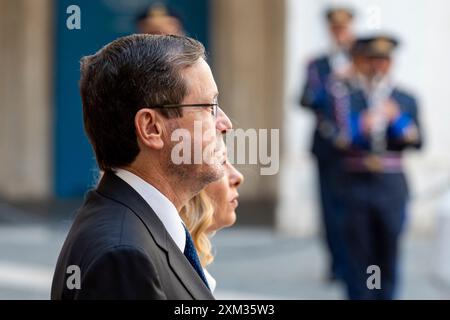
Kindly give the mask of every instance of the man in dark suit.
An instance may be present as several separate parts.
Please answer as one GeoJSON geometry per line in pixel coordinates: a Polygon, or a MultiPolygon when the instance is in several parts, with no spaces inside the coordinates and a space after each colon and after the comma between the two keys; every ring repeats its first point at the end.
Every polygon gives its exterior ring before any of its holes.
{"type": "Polygon", "coordinates": [[[97,188],[89,192],[73,223],[60,254],[54,275],[51,294],[52,299],[213,299],[190,235],[177,212],[185,203],[208,184],[219,179],[223,174],[221,153],[216,148],[220,135],[231,128],[231,122],[217,104],[218,89],[205,58],[203,45],[196,40],[179,36],[133,35],[115,40],[93,55],[82,59],[80,89],[82,99],[85,129],[92,145],[100,168],[104,174],[97,188]],[[181,141],[185,149],[179,149],[181,141]]]}
{"type": "Polygon", "coordinates": [[[342,216],[342,206],[336,192],[339,187],[336,183],[336,178],[340,171],[340,153],[330,141],[331,127],[330,118],[334,117],[330,99],[332,87],[336,79],[346,76],[348,72],[350,64],[349,50],[353,41],[352,23],[353,17],[352,11],[348,8],[334,7],[328,9],[325,14],[328,26],[333,42],[329,52],[314,59],[308,65],[306,79],[301,98],[300,104],[313,112],[316,119],[311,150],[316,159],[322,220],[326,242],[330,255],[329,280],[341,278],[345,268],[345,252],[340,227],[342,216]]]}

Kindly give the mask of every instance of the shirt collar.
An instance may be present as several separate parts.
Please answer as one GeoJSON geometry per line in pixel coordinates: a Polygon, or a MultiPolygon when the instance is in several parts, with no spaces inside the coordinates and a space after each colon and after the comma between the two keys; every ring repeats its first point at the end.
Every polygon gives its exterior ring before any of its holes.
{"type": "Polygon", "coordinates": [[[208,283],[208,285],[212,293],[214,293],[217,283],[215,279],[207,270],[208,269],[203,268],[203,269],[205,276],[206,279],[208,283]]]}
{"type": "Polygon", "coordinates": [[[186,236],[183,222],[177,210],[171,201],[152,185],[133,173],[124,169],[115,169],[115,174],[131,186],[149,205],[154,211],[163,224],[165,228],[181,252],[184,252],[186,240],[186,236]]]}

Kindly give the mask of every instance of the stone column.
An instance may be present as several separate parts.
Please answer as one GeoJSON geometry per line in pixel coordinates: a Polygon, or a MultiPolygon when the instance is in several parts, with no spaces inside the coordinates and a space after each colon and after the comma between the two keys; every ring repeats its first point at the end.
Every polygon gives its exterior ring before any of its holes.
{"type": "MultiPolygon", "coordinates": [[[[212,35],[211,39],[213,58],[212,63],[220,93],[219,100],[223,109],[227,112],[234,123],[234,128],[270,129],[281,129],[281,124],[283,104],[284,22],[284,1],[276,0],[213,0],[211,4],[211,19],[212,35]]],[[[237,165],[244,174],[246,180],[241,189],[241,201],[244,205],[239,211],[240,217],[238,221],[246,220],[249,213],[248,221],[254,225],[264,220],[273,224],[274,206],[278,197],[278,175],[264,176],[260,174],[260,165],[237,165]]]]}
{"type": "Polygon", "coordinates": [[[53,4],[51,0],[36,1],[32,0],[0,0],[0,103],[0,196],[13,200],[29,200],[47,198],[51,192],[51,119],[52,113],[51,94],[52,76],[51,78],[52,34],[51,12],[53,4]]]}

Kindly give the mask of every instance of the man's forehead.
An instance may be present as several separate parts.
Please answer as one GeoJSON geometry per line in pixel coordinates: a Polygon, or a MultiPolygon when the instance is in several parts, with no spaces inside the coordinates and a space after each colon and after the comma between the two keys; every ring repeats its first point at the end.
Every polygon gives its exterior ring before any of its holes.
{"type": "Polygon", "coordinates": [[[183,76],[186,82],[188,89],[188,93],[189,95],[193,94],[201,96],[202,98],[213,99],[218,96],[218,90],[213,75],[209,66],[204,59],[201,59],[193,65],[183,70],[183,76]]]}

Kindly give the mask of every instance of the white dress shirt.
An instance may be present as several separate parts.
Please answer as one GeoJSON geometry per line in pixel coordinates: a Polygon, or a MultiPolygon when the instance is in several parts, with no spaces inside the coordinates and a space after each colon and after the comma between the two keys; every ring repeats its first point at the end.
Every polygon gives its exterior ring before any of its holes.
{"type": "MultiPolygon", "coordinates": [[[[182,253],[184,252],[186,241],[186,236],[183,222],[178,212],[173,203],[156,188],[138,176],[124,169],[116,169],[115,174],[133,188],[149,205],[154,211],[163,224],[168,233],[182,253]]],[[[206,269],[203,269],[209,286],[212,292],[213,292],[216,286],[216,281],[209,273],[206,269]]]]}
{"type": "Polygon", "coordinates": [[[210,289],[213,294],[214,292],[214,291],[216,287],[216,281],[212,276],[207,270],[208,269],[203,268],[204,273],[210,289]]]}

